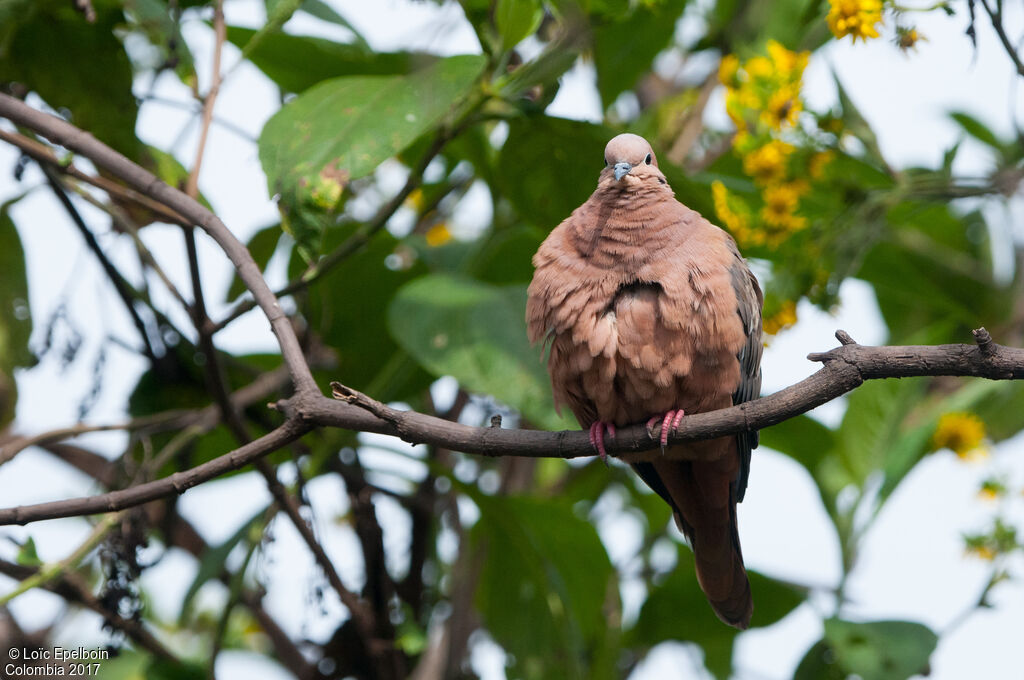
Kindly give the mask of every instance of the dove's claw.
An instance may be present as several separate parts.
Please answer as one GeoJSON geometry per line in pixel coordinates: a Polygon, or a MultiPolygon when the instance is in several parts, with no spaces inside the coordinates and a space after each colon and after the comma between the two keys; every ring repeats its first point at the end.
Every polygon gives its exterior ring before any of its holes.
{"type": "Polygon", "coordinates": [[[683,409],[673,410],[668,411],[661,417],[655,416],[650,419],[647,424],[647,430],[653,437],[653,425],[661,418],[660,437],[660,443],[663,451],[667,444],[669,433],[675,431],[685,414],[683,409]]]}
{"type": "Polygon", "coordinates": [[[614,439],[616,435],[616,430],[614,425],[608,422],[602,421],[596,421],[590,427],[589,432],[590,442],[597,452],[602,461],[607,465],[607,453],[604,444],[604,430],[614,439]]]}

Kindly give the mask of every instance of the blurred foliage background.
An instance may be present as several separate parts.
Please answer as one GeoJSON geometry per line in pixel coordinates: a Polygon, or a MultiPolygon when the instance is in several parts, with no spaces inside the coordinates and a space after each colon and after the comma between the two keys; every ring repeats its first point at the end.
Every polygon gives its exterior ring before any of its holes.
{"type": "MultiPolygon", "coordinates": [[[[499,412],[508,426],[566,430],[577,426],[554,412],[545,369],[526,339],[523,314],[532,255],[546,234],[593,191],[605,141],[624,130],[649,138],[678,198],[731,232],[758,272],[765,290],[765,329],[774,336],[795,323],[798,301],[832,309],[843,281],[854,276],[873,288],[892,344],[964,343],[982,323],[1004,345],[1024,344],[1024,300],[1018,243],[1011,277],[993,274],[992,242],[1007,243],[1006,226],[987,222],[979,201],[1008,201],[1024,176],[1024,137],[1003,138],[966,113],[949,112],[964,134],[989,149],[992,170],[977,177],[954,172],[959,143],[934,167],[894,167],[838,78],[838,106],[816,111],[803,100],[803,72],[814,52],[831,40],[890,40],[895,60],[921,40],[913,11],[887,0],[465,0],[460,4],[480,43],[481,53],[445,57],[418,51],[375,52],[339,9],[321,0],[267,0],[262,28],[226,25],[212,3],[189,0],[0,0],[0,81],[6,90],[56,112],[174,185],[185,186],[193,161],[144,144],[134,133],[147,88],[159,79],[178,79],[203,103],[197,70],[209,67],[181,36],[183,23],[204,23],[279,87],[281,105],[254,143],[281,221],[258,230],[247,244],[259,265],[287,260],[289,305],[321,386],[333,378],[381,400],[479,426],[499,412]],[[581,59],[593,64],[605,119],[600,125],[547,115],[562,76],[581,59]],[[294,34],[286,26],[297,15],[345,28],[347,42],[294,34]],[[458,230],[452,221],[473,191],[492,216],[481,229],[458,230]],[[731,126],[706,126],[706,107],[722,91],[731,126]],[[702,29],[683,38],[677,26],[684,14],[702,29]]],[[[737,632],[717,622],[697,587],[689,554],[663,503],[620,465],[572,465],[560,460],[479,459],[433,448],[392,447],[391,457],[415,460],[408,475],[374,469],[364,450],[389,446],[345,431],[318,431],[273,457],[302,503],[307,482],[326,475],[343,479],[351,510],[338,520],[355,530],[365,569],[356,582],[383,622],[379,643],[399,651],[402,676],[473,678],[468,656],[485,631],[501,649],[509,678],[608,678],[628,676],[653,648],[669,640],[693,643],[709,675],[730,677],[737,632]],[[614,565],[592,519],[608,498],[644,530],[636,555],[614,565]],[[374,502],[397,499],[411,528],[404,549],[386,556],[374,502]],[[638,612],[624,612],[620,586],[628,580],[644,593],[638,612]]],[[[837,428],[803,415],[762,432],[762,444],[791,457],[814,481],[841,548],[843,577],[833,590],[753,573],[754,627],[772,626],[814,595],[825,634],[802,658],[794,678],[897,679],[926,673],[940,634],[917,622],[847,618],[845,583],[858,566],[859,550],[889,498],[919,461],[941,448],[971,459],[1024,428],[1024,384],[938,378],[869,382],[853,393],[837,428]]],[[[105,677],[204,677],[222,650],[249,650],[307,677],[377,677],[347,618],[326,639],[288,640],[263,607],[259,561],[278,506],[263,509],[222,544],[207,545],[168,502],[96,524],[97,537],[74,561],[47,572],[29,537],[0,571],[18,581],[47,573],[35,584],[102,613],[122,654],[104,666],[105,677]],[[200,565],[176,621],[158,618],[139,583],[142,547],[184,548],[200,565]],[[230,594],[219,612],[193,606],[199,588],[219,579],[230,594]]],[[[133,434],[124,450],[102,453],[48,444],[48,452],[91,476],[99,487],[118,488],[192,467],[237,446],[224,423],[168,420],[167,413],[196,413],[211,403],[198,334],[156,302],[161,252],[145,254],[146,227],[161,216],[64,174],[24,192],[57,190],[98,205],[111,215],[111,228],[139,254],[141,276],[125,274],[119,285],[142,321],[138,338],[149,363],[125,406],[133,434]]],[[[65,309],[29,309],[24,258],[10,206],[0,206],[0,424],[15,431],[16,377],[48,353],[79,361],[65,309]]],[[[991,565],[991,578],[976,606],[1020,567],[1021,545],[1005,510],[1023,491],[995,475],[978,492],[993,501],[990,526],[964,538],[965,551],[991,565]]],[[[242,414],[251,432],[267,432],[278,418],[258,405],[287,390],[275,356],[219,353],[229,392],[259,380],[270,385],[242,414]]],[[[925,9],[964,23],[1001,20],[1002,0],[949,0],[925,9]]],[[[237,278],[225,291],[206,281],[206,294],[232,304],[212,335],[253,306],[237,278]]],[[[7,625],[6,643],[25,646],[27,634],[7,625]]],[[[90,166],[54,148],[61,163],[90,166]]],[[[97,360],[97,391],[109,370],[97,360]]]]}

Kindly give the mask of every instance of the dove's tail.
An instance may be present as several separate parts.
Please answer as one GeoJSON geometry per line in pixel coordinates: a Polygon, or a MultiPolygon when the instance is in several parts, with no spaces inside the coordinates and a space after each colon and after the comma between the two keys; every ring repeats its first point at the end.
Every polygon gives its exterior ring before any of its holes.
{"type": "MultiPolygon", "coordinates": [[[[650,464],[663,485],[663,489],[671,498],[677,524],[689,540],[693,550],[698,581],[716,614],[723,622],[740,629],[746,629],[749,625],[753,608],[750,586],[744,566],[737,528],[736,509],[736,484],[739,462],[735,438],[731,438],[687,444],[687,447],[701,446],[727,450],[705,462],[675,461],[657,462],[650,464]]],[[[641,473],[646,482],[648,475],[641,473]]]]}

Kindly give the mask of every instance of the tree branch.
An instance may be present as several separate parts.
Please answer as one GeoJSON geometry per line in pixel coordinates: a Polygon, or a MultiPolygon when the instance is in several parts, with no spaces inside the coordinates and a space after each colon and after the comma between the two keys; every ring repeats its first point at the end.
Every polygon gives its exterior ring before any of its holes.
{"type": "MultiPolygon", "coordinates": [[[[300,393],[273,405],[289,417],[285,424],[267,435],[214,460],[168,478],[101,495],[0,510],[0,525],[27,523],[40,520],[113,511],[177,493],[229,471],[237,469],[297,439],[317,425],[391,435],[415,444],[424,443],[478,455],[571,458],[595,455],[587,433],[580,431],[553,432],[473,427],[412,411],[397,410],[341,385],[334,384],[340,400],[332,400],[315,393],[300,393]]],[[[762,429],[804,413],[855,389],[866,380],[929,376],[970,376],[998,380],[1024,379],[1024,350],[995,344],[983,327],[974,332],[978,345],[896,346],[860,346],[841,330],[835,335],[845,344],[827,352],[809,354],[808,359],[824,363],[824,367],[807,378],[772,395],[724,409],[686,416],[667,440],[671,443],[704,440],[762,429]]],[[[616,437],[606,443],[607,452],[627,462],[674,459],[700,460],[700,453],[688,450],[661,453],[659,429],[636,425],[618,429],[616,437]]]]}
{"type": "Polygon", "coordinates": [[[96,165],[123,180],[134,189],[174,210],[188,220],[204,229],[217,243],[231,261],[243,282],[250,291],[268,319],[280,345],[283,359],[288,368],[297,393],[315,393],[317,388],[294,330],[276,298],[263,278],[259,268],[246,248],[212,212],[179,190],[164,183],[151,173],[99,141],[91,135],[56,117],[33,109],[18,99],[5,94],[0,94],[0,116],[38,132],[52,141],[88,158],[96,165]]]}
{"type": "MultiPolygon", "coordinates": [[[[856,344],[843,330],[836,333],[843,345],[825,353],[811,353],[807,359],[824,363],[824,367],[806,379],[769,396],[724,409],[686,416],[669,439],[669,443],[703,440],[765,428],[801,414],[853,390],[866,380],[923,376],[972,376],[993,379],[1024,379],[1024,350],[996,345],[983,328],[975,332],[979,345],[959,345],[870,347],[856,344]]],[[[578,431],[549,432],[470,427],[412,411],[400,411],[343,386],[334,385],[339,402],[320,397],[299,397],[279,403],[278,408],[300,416],[307,423],[391,435],[415,444],[426,443],[468,453],[492,456],[509,455],[570,458],[595,455],[587,433],[578,431]]],[[[618,429],[616,437],[607,443],[607,450],[628,462],[674,457],[697,459],[697,452],[661,453],[657,425],[650,432],[643,424],[618,429]]]]}
{"type": "Polygon", "coordinates": [[[989,16],[993,27],[1000,41],[1011,60],[1019,76],[1024,77],[1024,62],[1022,62],[1008,36],[1003,25],[1003,19],[1001,2],[997,2],[994,8],[989,6],[989,0],[980,0],[980,3],[989,16]]]}
{"type": "Polygon", "coordinates": [[[120,510],[164,497],[183,493],[190,488],[233,470],[239,469],[297,439],[313,427],[292,417],[277,429],[252,442],[205,463],[162,479],[95,496],[49,502],[0,510],[0,525],[21,524],[47,519],[95,514],[120,510]]]}
{"type": "Polygon", "coordinates": [[[200,135],[197,147],[195,159],[185,185],[185,193],[192,198],[198,197],[198,180],[210,127],[212,122],[214,105],[222,82],[221,73],[221,58],[223,45],[226,39],[226,29],[223,8],[223,0],[215,0],[213,22],[215,37],[213,57],[211,84],[206,96],[203,101],[200,135]]]}

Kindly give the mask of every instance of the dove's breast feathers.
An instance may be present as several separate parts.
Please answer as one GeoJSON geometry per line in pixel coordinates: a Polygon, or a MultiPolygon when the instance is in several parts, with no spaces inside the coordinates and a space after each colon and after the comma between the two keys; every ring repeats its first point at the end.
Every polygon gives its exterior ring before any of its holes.
{"type": "Polygon", "coordinates": [[[623,426],[675,407],[695,412],[731,405],[731,397],[741,379],[737,358],[746,340],[730,276],[736,257],[729,236],[674,200],[638,220],[638,208],[613,210],[604,216],[588,201],[554,230],[534,257],[535,275],[531,285],[527,313],[530,338],[535,342],[547,338],[551,343],[550,371],[557,404],[569,406],[584,425],[599,419],[623,426]]]}

